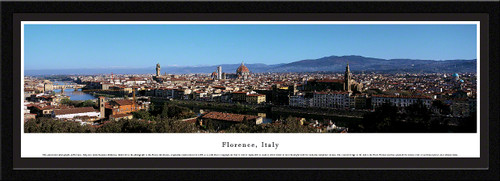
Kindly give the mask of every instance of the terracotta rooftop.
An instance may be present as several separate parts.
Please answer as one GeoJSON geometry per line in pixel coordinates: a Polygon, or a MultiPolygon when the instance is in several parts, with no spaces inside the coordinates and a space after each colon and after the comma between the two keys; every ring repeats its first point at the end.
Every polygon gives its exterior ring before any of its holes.
{"type": "Polygon", "coordinates": [[[248,94],[250,95],[246,95],[249,96],[266,96],[263,94],[248,94]]]}
{"type": "Polygon", "coordinates": [[[132,81],[142,81],[143,79],[144,78],[134,77],[130,77],[129,80],[132,81]]]}
{"type": "MultiPolygon", "coordinates": [[[[34,107],[40,110],[49,110],[54,108],[54,106],[44,105],[46,104],[41,104],[39,105],[31,105],[34,107]]],[[[29,107],[31,106],[26,106],[29,107]]]]}
{"type": "Polygon", "coordinates": [[[213,86],[213,88],[218,89],[225,89],[227,87],[221,86],[213,86]]]}
{"type": "Polygon", "coordinates": [[[120,106],[129,105],[133,105],[133,101],[129,100],[128,100],[122,99],[124,100],[112,100],[112,102],[114,102],[120,106]]]}
{"type": "Polygon", "coordinates": [[[466,101],[469,99],[465,98],[449,98],[444,100],[458,101],[466,101]]]}
{"type": "Polygon", "coordinates": [[[328,92],[314,92],[314,94],[347,94],[350,92],[344,91],[332,91],[328,92]]]}
{"type": "Polygon", "coordinates": [[[76,116],[73,118],[78,118],[83,120],[85,121],[94,122],[99,120],[96,120],[100,117],[94,116],[76,116]],[[90,120],[93,119],[95,120],[90,120]]]}
{"type": "Polygon", "coordinates": [[[314,79],[309,81],[310,82],[317,82],[332,83],[342,83],[345,81],[342,79],[323,79],[317,80],[319,79],[314,79]]]}
{"type": "Polygon", "coordinates": [[[239,91],[235,91],[237,92],[233,92],[231,93],[238,94],[246,94],[248,92],[239,91]]]}
{"type": "Polygon", "coordinates": [[[240,122],[241,122],[246,118],[247,120],[251,120],[259,118],[259,116],[249,115],[236,114],[217,112],[211,112],[202,116],[203,119],[210,119],[227,121],[240,122]]]}
{"type": "Polygon", "coordinates": [[[92,112],[99,112],[92,107],[78,107],[80,108],[75,108],[59,109],[54,110],[54,114],[56,115],[73,114],[81,113],[92,112]]]}
{"type": "Polygon", "coordinates": [[[131,116],[133,114],[117,114],[115,115],[111,115],[108,117],[113,118],[119,118],[131,116]]]}
{"type": "Polygon", "coordinates": [[[239,73],[250,72],[248,68],[242,63],[239,67],[238,67],[236,72],[239,73]]]}
{"type": "Polygon", "coordinates": [[[112,109],[112,106],[108,103],[110,102],[105,102],[105,108],[108,109],[112,109]]]}
{"type": "Polygon", "coordinates": [[[430,97],[422,96],[406,96],[398,95],[400,96],[392,95],[372,95],[372,97],[379,97],[394,98],[411,98],[426,99],[430,99],[430,97]]]}

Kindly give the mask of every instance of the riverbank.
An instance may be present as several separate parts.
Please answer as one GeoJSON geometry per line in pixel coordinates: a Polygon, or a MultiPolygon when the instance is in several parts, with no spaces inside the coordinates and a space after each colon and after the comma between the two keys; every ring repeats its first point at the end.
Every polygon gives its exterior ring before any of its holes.
{"type": "Polygon", "coordinates": [[[103,97],[112,98],[117,97],[115,95],[107,94],[99,93],[95,92],[91,92],[89,93],[95,97],[99,97],[102,96],[103,97]]]}

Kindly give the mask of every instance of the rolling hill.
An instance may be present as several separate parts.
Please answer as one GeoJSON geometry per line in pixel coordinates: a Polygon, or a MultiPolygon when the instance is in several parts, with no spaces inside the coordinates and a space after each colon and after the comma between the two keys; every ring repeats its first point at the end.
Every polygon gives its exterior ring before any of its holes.
{"type": "MultiPolygon", "coordinates": [[[[269,65],[260,63],[254,64],[245,64],[251,72],[257,73],[268,72],[343,72],[347,63],[349,63],[351,71],[356,72],[362,71],[366,72],[389,73],[457,73],[476,72],[477,65],[476,59],[468,60],[427,60],[405,59],[383,59],[359,56],[357,55],[350,55],[346,56],[331,56],[314,59],[303,60],[287,63],[269,65]]],[[[25,70],[25,75],[69,74],[108,74],[112,72],[116,74],[154,74],[155,66],[141,68],[116,68],[84,69],[34,70],[25,70]]],[[[206,73],[214,72],[219,65],[210,65],[208,66],[162,66],[161,71],[173,74],[206,73]]],[[[237,67],[241,64],[221,64],[223,72],[234,73],[237,67]]],[[[159,62],[163,65],[168,64],[168,62],[159,62]]]]}

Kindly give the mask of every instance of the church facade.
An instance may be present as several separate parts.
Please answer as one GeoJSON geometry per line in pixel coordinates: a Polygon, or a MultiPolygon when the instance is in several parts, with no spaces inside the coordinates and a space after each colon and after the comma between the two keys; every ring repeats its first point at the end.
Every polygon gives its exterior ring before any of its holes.
{"type": "Polygon", "coordinates": [[[352,79],[352,74],[350,71],[349,64],[347,64],[346,69],[344,73],[344,79],[315,79],[307,81],[305,86],[305,90],[312,91],[322,91],[327,90],[336,91],[357,92],[361,92],[363,87],[364,86],[360,83],[359,83],[352,79]]]}

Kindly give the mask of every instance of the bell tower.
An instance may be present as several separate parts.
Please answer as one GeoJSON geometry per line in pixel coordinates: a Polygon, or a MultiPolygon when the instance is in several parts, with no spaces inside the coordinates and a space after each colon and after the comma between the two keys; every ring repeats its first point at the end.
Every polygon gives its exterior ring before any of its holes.
{"type": "Polygon", "coordinates": [[[349,67],[349,66],[348,62],[347,64],[344,77],[344,91],[346,91],[350,92],[351,90],[351,77],[352,79],[349,67]]]}
{"type": "Polygon", "coordinates": [[[105,117],[105,98],[101,96],[99,98],[99,103],[100,115],[100,119],[106,118],[105,117]]]}
{"type": "Polygon", "coordinates": [[[160,76],[160,65],[161,64],[157,63],[156,68],[156,76],[160,76]]]}
{"type": "Polygon", "coordinates": [[[220,80],[222,79],[222,68],[223,67],[219,66],[217,68],[217,79],[220,80]]]}

